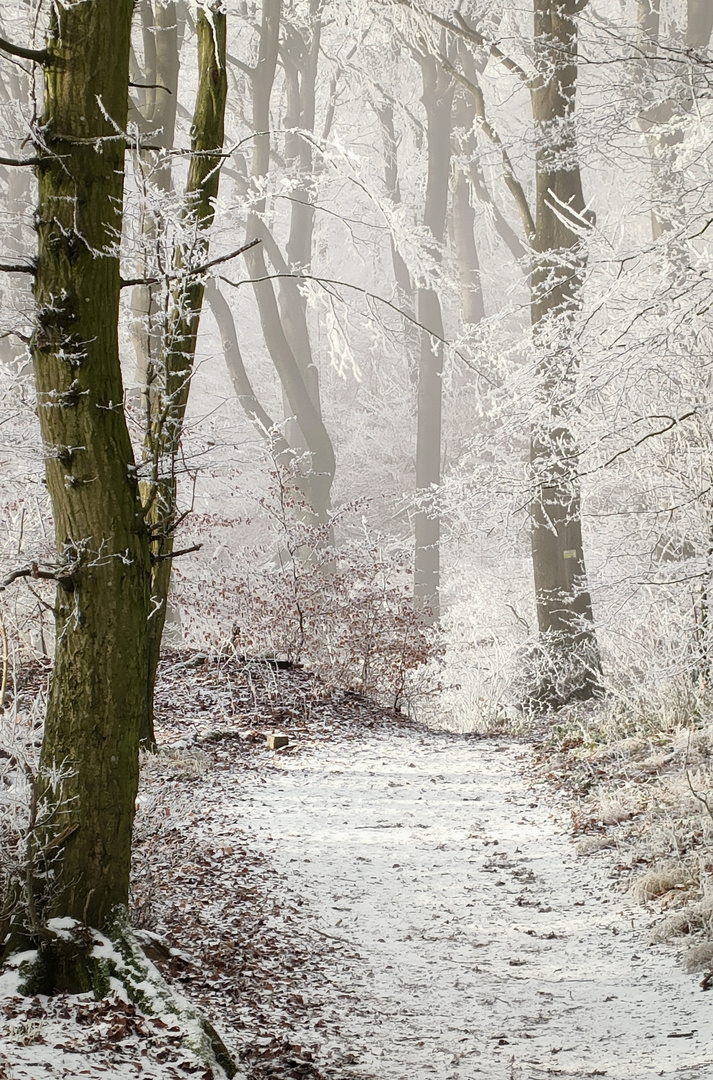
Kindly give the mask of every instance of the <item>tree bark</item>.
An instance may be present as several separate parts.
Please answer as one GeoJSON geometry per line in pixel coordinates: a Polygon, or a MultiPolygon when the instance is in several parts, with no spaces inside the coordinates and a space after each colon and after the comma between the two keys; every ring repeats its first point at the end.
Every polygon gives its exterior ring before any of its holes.
{"type": "MultiPolygon", "coordinates": [[[[444,331],[439,296],[434,286],[418,288],[417,299],[418,320],[422,326],[418,378],[417,419],[416,484],[421,504],[415,514],[414,600],[416,610],[426,623],[436,623],[440,617],[440,516],[438,508],[428,501],[437,495],[441,479],[441,449],[443,346],[444,331]]],[[[436,265],[440,262],[445,226],[450,168],[451,113],[454,85],[434,57],[424,56],[420,58],[423,82],[423,100],[427,117],[428,169],[423,222],[433,239],[432,254],[436,265]]]]}
{"type": "Polygon", "coordinates": [[[36,325],[32,347],[39,418],[46,459],[46,477],[53,508],[59,579],[56,601],[56,654],[40,761],[39,801],[46,806],[56,805],[55,828],[38,829],[34,839],[37,860],[53,844],[52,879],[44,879],[49,890],[33,898],[43,919],[67,915],[101,929],[117,907],[127,905],[132,824],[138,779],[138,736],[147,716],[146,671],[150,568],[148,537],[140,504],[131,444],[125,419],[117,331],[120,283],[117,239],[121,231],[132,0],[94,0],[80,4],[54,4],[48,34],[43,115],[39,127],[38,259],[35,289],[36,325]]]}
{"type": "Polygon", "coordinates": [[[192,154],[186,188],[182,226],[184,235],[174,257],[174,271],[179,275],[171,293],[160,358],[154,377],[155,390],[150,394],[151,420],[146,440],[146,459],[152,466],[152,478],[143,485],[148,520],[152,535],[151,609],[148,632],[148,673],[146,691],[149,706],[141,733],[142,745],[154,746],[153,697],[170,584],[174,535],[177,522],[177,491],[176,466],[189,394],[204,293],[204,277],[191,271],[206,262],[219,182],[227,89],[226,64],[226,17],[217,4],[209,17],[199,8],[197,22],[199,82],[194,111],[191,145],[192,154]]]}
{"type": "MultiPolygon", "coordinates": [[[[713,5],[707,0],[688,0],[686,29],[679,47],[681,54],[678,60],[681,77],[672,76],[670,57],[659,60],[660,0],[637,0],[639,60],[634,65],[635,79],[643,98],[639,124],[647,138],[653,186],[653,203],[651,211],[652,238],[656,240],[673,231],[683,220],[683,173],[675,167],[676,148],[683,142],[683,132],[675,126],[675,120],[682,119],[693,106],[692,83],[684,75],[684,51],[706,49],[713,31],[713,5]],[[667,97],[657,101],[659,83],[665,80],[673,88],[667,97]]],[[[685,267],[686,253],[681,246],[674,254],[674,261],[685,267]]],[[[695,60],[692,56],[690,74],[695,71],[695,60]]]]}
{"type": "Polygon", "coordinates": [[[536,199],[531,282],[531,306],[534,343],[537,353],[540,418],[531,431],[531,467],[536,490],[531,507],[533,564],[538,624],[546,661],[532,696],[545,705],[559,705],[572,698],[587,699],[599,688],[601,668],[582,546],[580,489],[577,474],[578,453],[571,427],[578,366],[573,325],[581,306],[581,284],[587,256],[579,237],[588,220],[583,197],[574,123],[577,70],[577,12],[582,8],[578,0],[534,0],[535,59],[539,76],[531,95],[536,136],[536,199]]]}
{"type": "MultiPolygon", "coordinates": [[[[295,262],[285,260],[264,222],[266,203],[264,196],[257,198],[248,217],[246,236],[262,238],[263,243],[246,253],[246,262],[251,275],[265,342],[278,375],[290,410],[306,443],[309,459],[305,472],[309,487],[309,505],[302,508],[315,524],[330,527],[331,491],[336,466],[333,445],[321,415],[316,367],[312,360],[305,309],[294,282],[281,289],[282,311],[269,277],[265,256],[266,251],[279,274],[305,268],[303,263],[311,257],[313,208],[309,200],[307,176],[302,176],[302,195],[295,207],[288,254],[295,262]]],[[[268,175],[270,160],[270,104],[279,51],[281,0],[263,0],[258,62],[253,75],[253,126],[256,133],[251,171],[252,180],[259,183],[268,175]]],[[[293,113],[297,108],[308,126],[314,124],[314,84],[309,81],[300,85],[296,72],[288,70],[293,58],[288,58],[287,77],[293,113]]],[[[319,39],[316,30],[321,4],[313,0],[310,7],[315,21],[309,51],[311,69],[315,74],[319,39]]],[[[301,160],[301,168],[311,159],[293,138],[287,151],[301,160]]],[[[296,475],[295,481],[301,488],[302,480],[296,475]]]]}

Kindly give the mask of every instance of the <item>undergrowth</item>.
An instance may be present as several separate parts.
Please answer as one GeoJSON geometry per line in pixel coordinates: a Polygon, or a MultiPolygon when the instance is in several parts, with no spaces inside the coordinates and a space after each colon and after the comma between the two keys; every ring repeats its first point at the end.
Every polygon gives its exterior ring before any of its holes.
{"type": "Polygon", "coordinates": [[[541,723],[533,732],[538,740],[537,771],[573,798],[571,813],[580,856],[589,856],[606,848],[611,848],[632,900],[650,907],[653,918],[651,941],[662,942],[684,935],[713,938],[713,693],[706,687],[682,678],[647,692],[643,688],[627,695],[611,693],[606,699],[561,710],[546,728],[541,723]]]}
{"type": "Polygon", "coordinates": [[[350,504],[331,515],[327,523],[316,522],[306,511],[297,488],[288,477],[275,473],[270,496],[260,501],[261,512],[271,525],[273,542],[245,551],[242,558],[220,565],[210,582],[189,581],[177,569],[178,594],[196,626],[206,621],[213,609],[221,611],[215,628],[206,633],[205,644],[214,649],[225,649],[226,639],[239,656],[268,658],[306,667],[332,685],[361,693],[390,708],[409,708],[422,687],[414,673],[441,654],[441,635],[414,612],[412,592],[412,558],[401,554],[366,527],[362,504],[350,504]]]}

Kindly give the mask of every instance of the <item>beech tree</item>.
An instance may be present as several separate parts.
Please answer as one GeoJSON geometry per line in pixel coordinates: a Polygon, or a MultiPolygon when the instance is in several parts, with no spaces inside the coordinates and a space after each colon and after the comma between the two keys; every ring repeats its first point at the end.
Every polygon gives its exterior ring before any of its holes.
{"type": "Polygon", "coordinates": [[[164,278],[163,316],[155,340],[155,351],[146,358],[144,392],[147,427],[143,460],[142,491],[143,508],[151,538],[151,610],[148,632],[147,720],[141,731],[141,742],[151,747],[155,742],[153,727],[153,696],[165,621],[177,522],[177,462],[190,389],[205,287],[204,276],[209,250],[209,237],[219,185],[227,90],[225,13],[216,5],[209,18],[200,9],[196,25],[198,44],[198,83],[192,124],[191,154],[179,237],[169,274],[164,278]]]}
{"type": "Polygon", "coordinates": [[[534,344],[537,355],[538,393],[543,406],[531,433],[531,463],[536,486],[531,509],[533,568],[539,629],[547,655],[535,696],[548,703],[591,697],[600,685],[600,660],[587,581],[582,538],[578,456],[569,420],[578,372],[574,325],[581,303],[582,276],[586,262],[586,249],[581,236],[589,218],[583,195],[574,121],[577,80],[577,17],[583,6],[576,0],[534,0],[535,77],[531,94],[536,143],[536,179],[531,286],[534,344]]]}
{"type": "Polygon", "coordinates": [[[214,285],[208,296],[225,345],[226,360],[242,407],[267,440],[278,467],[289,471],[298,494],[299,510],[309,524],[324,527],[330,535],[331,490],[336,467],[334,448],[322,415],[318,369],[313,356],[306,301],[299,288],[299,278],[310,269],[314,232],[314,185],[318,169],[312,139],[315,126],[315,97],[320,51],[323,0],[309,0],[302,10],[288,11],[292,18],[286,20],[282,0],[262,0],[255,64],[237,63],[249,87],[252,100],[253,155],[239,186],[247,207],[245,233],[247,242],[257,237],[261,243],[246,250],[246,261],[252,283],[265,344],[283,391],[285,422],[282,432],[260,403],[246,375],[231,310],[214,285]],[[284,163],[289,176],[290,219],[284,253],[269,222],[267,188],[275,139],[271,117],[273,93],[280,65],[284,76],[284,108],[281,131],[284,135],[284,163]]]}
{"type": "MultiPolygon", "coordinates": [[[[488,119],[477,63],[465,61],[463,52],[455,64],[440,50],[443,67],[472,95],[479,137],[487,137],[500,151],[504,181],[515,201],[528,250],[527,260],[538,407],[530,436],[532,495],[530,505],[532,559],[540,649],[530,677],[528,700],[554,706],[572,698],[589,698],[599,687],[601,666],[586,575],[581,528],[581,500],[578,476],[578,452],[572,432],[571,413],[578,374],[575,340],[586,254],[584,238],[590,221],[583,197],[574,118],[577,82],[577,17],[583,6],[575,0],[533,0],[533,59],[529,69],[510,57],[458,11],[451,21],[431,12],[434,22],[484,56],[493,58],[529,92],[535,144],[534,195],[531,199],[515,171],[497,130],[488,119]]],[[[509,230],[498,228],[512,252],[514,246],[509,230]]]]}
{"type": "Polygon", "coordinates": [[[137,788],[139,737],[151,734],[151,699],[159,639],[150,620],[165,593],[172,554],[175,510],[175,462],[188,390],[203,288],[202,275],[207,253],[205,232],[212,219],[222,143],[225,96],[225,16],[219,3],[198,11],[199,77],[183,227],[185,240],[169,272],[169,319],[162,340],[162,372],[149,381],[153,423],[147,434],[148,471],[142,481],[127,428],[118,339],[122,218],[133,0],[86,0],[52,7],[44,49],[28,49],[0,39],[1,51],[42,66],[44,77],[43,112],[33,130],[38,183],[37,220],[38,247],[34,269],[35,327],[31,347],[47,483],[53,510],[57,556],[53,570],[33,568],[28,574],[56,579],[56,650],[40,760],[25,907],[7,948],[14,949],[29,937],[40,948],[41,988],[86,989],[93,977],[90,960],[74,944],[69,949],[51,927],[53,917],[68,917],[99,929],[110,927],[127,907],[132,823],[137,788]]]}
{"type": "Polygon", "coordinates": [[[3,49],[42,65],[44,73],[44,111],[33,133],[38,160],[37,253],[35,276],[36,327],[32,343],[37,403],[57,545],[56,652],[40,764],[38,800],[59,806],[60,830],[33,837],[38,856],[53,844],[52,880],[45,895],[27,896],[30,936],[38,938],[47,955],[48,983],[72,983],[74,978],[45,923],[54,916],[68,916],[101,928],[127,903],[132,822],[138,779],[138,736],[147,716],[146,669],[151,560],[132,447],[124,415],[117,332],[120,287],[118,239],[121,232],[132,0],[96,0],[52,7],[45,49],[34,51],[3,45],[3,49]]]}
{"type": "MultiPolygon", "coordinates": [[[[435,286],[423,284],[417,291],[417,309],[421,332],[418,374],[416,471],[417,495],[426,503],[417,508],[415,518],[414,592],[417,610],[429,621],[437,621],[440,615],[440,519],[438,510],[427,504],[437,492],[441,480],[442,430],[442,388],[444,357],[444,328],[440,300],[435,286]]],[[[423,220],[433,242],[432,257],[436,263],[440,262],[441,250],[445,237],[451,158],[451,125],[455,83],[433,56],[419,53],[418,60],[422,75],[423,101],[426,113],[427,175],[423,220]]]]}

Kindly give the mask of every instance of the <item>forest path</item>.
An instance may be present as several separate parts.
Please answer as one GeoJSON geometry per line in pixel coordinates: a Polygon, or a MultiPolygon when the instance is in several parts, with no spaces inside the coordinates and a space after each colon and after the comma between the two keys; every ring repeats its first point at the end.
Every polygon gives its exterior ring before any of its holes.
{"type": "Polygon", "coordinates": [[[239,825],[303,900],[295,929],[340,939],[324,973],[342,1018],[340,1047],[322,1035],[322,1060],[326,1076],[332,1051],[343,1061],[345,1043],[354,1054],[355,1074],[386,1080],[465,1080],[485,1075],[490,1080],[537,1080],[548,1075],[646,1080],[659,1076],[696,1080],[713,1075],[713,1020],[708,995],[677,968],[670,948],[646,946],[647,914],[611,888],[609,853],[578,859],[562,819],[529,787],[521,772],[517,745],[413,731],[323,743],[295,754],[274,754],[269,764],[243,776],[233,807],[239,825]]]}

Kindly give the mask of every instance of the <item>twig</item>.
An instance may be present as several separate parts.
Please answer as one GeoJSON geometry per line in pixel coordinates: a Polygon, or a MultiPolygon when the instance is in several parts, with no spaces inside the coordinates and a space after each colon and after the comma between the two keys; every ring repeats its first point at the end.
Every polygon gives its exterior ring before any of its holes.
{"type": "Polygon", "coordinates": [[[706,795],[703,795],[694,788],[691,780],[690,771],[686,768],[686,777],[689,788],[694,798],[702,804],[711,818],[713,819],[713,809],[710,804],[706,795]]]}
{"type": "Polygon", "coordinates": [[[340,943],[345,944],[358,951],[362,948],[355,943],[320,930],[313,926],[308,927],[315,933],[323,937],[340,943]]]}
{"type": "Polygon", "coordinates": [[[194,552],[198,551],[202,548],[202,544],[198,543],[190,547],[166,553],[159,554],[152,556],[152,561],[156,562],[163,560],[172,559],[194,552]]]}
{"type": "Polygon", "coordinates": [[[215,266],[228,261],[245,252],[261,242],[259,237],[225,255],[216,257],[195,268],[166,274],[159,277],[152,277],[129,279],[121,279],[121,288],[133,286],[156,284],[164,280],[175,280],[181,278],[200,275],[215,266]]]}
{"type": "Polygon", "coordinates": [[[0,637],[2,641],[3,649],[2,672],[2,677],[0,687],[0,709],[4,708],[8,677],[9,660],[8,653],[8,641],[5,623],[1,611],[0,614],[0,637]]]}
{"type": "Polygon", "coordinates": [[[68,827],[46,844],[44,849],[45,853],[56,849],[64,845],[65,841],[75,832],[78,830],[80,824],[76,823],[68,827]]]}
{"type": "Polygon", "coordinates": [[[247,278],[234,281],[220,274],[220,279],[235,289],[250,284],[254,285],[262,282],[287,278],[306,281],[313,281],[325,288],[329,286],[346,288],[357,292],[369,299],[382,304],[447,348],[454,355],[491,386],[495,386],[494,381],[478,368],[460,351],[454,348],[448,340],[426,326],[396,304],[379,295],[353,283],[304,273],[285,273],[266,274],[255,278],[247,278]]]}
{"type": "Polygon", "coordinates": [[[143,84],[129,81],[129,86],[132,88],[165,90],[170,96],[173,93],[171,89],[161,84],[154,83],[152,84],[143,84]]]}
{"type": "Polygon", "coordinates": [[[0,263],[0,272],[35,274],[35,267],[25,264],[10,264],[0,263]]]}

